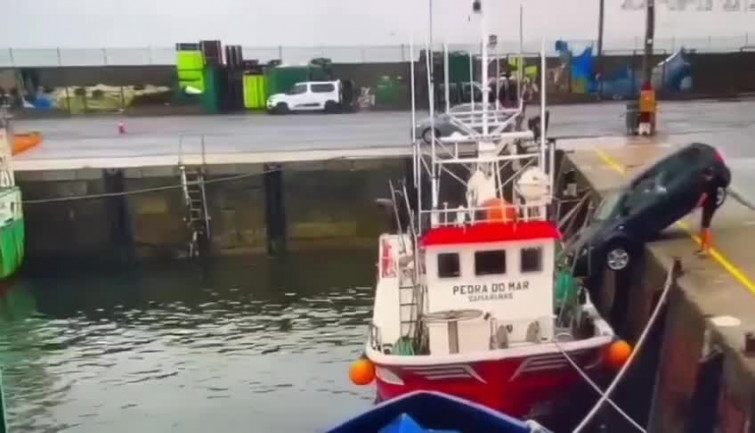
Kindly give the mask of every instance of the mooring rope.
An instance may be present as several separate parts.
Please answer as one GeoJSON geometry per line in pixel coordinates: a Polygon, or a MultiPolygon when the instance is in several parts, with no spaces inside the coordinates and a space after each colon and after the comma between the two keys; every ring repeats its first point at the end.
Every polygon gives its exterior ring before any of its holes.
{"type": "Polygon", "coordinates": [[[678,268],[679,262],[675,259],[674,263],[671,269],[668,273],[663,292],[655,308],[629,357],[607,389],[602,395],[598,401],[580,423],[573,431],[573,433],[581,433],[589,422],[593,419],[602,406],[608,399],[628,370],[636,356],[640,351],[644,344],[650,331],[658,317],[663,306],[666,302],[670,290],[673,285],[678,268]]]}
{"type": "MultiPolygon", "coordinates": [[[[40,204],[73,201],[116,197],[157,192],[182,188],[184,185],[180,184],[170,185],[148,188],[118,192],[102,193],[73,196],[58,197],[42,199],[24,200],[21,202],[24,204],[40,204]]],[[[208,180],[203,181],[205,185],[209,184],[233,181],[251,177],[263,175],[268,173],[280,171],[280,168],[271,170],[264,170],[259,172],[243,174],[208,180]]],[[[199,181],[188,181],[186,185],[195,185],[203,183],[199,181]]]]}
{"type": "MultiPolygon", "coordinates": [[[[557,348],[560,350],[562,354],[571,365],[582,377],[600,396],[604,396],[605,392],[585,373],[573,359],[561,346],[558,341],[558,335],[554,337],[554,342],[557,348]]],[[[647,431],[611,399],[607,397],[606,400],[613,408],[638,430],[643,433],[647,431]]]]}

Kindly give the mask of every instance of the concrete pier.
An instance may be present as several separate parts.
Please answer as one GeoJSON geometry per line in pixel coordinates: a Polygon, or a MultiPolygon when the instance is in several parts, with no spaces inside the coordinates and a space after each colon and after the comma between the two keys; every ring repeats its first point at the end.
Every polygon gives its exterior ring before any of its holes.
{"type": "MultiPolygon", "coordinates": [[[[695,233],[699,224],[699,214],[693,214],[663,232],[659,239],[646,244],[642,262],[627,276],[608,275],[601,290],[605,292],[627,291],[622,298],[612,293],[603,293],[608,298],[625,300],[626,305],[602,305],[607,314],[618,309],[625,309],[626,323],[616,324],[630,337],[636,337],[644,326],[674,259],[679,258],[682,263],[683,274],[673,292],[659,331],[659,353],[649,355],[652,369],[656,374],[650,391],[653,395],[641,412],[645,412],[650,431],[661,433],[712,431],[699,429],[711,424],[719,431],[738,433],[755,433],[755,356],[744,351],[746,333],[755,331],[755,256],[752,251],[752,242],[755,237],[755,212],[730,197],[715,217],[713,228],[716,245],[712,256],[703,259],[695,255],[699,240],[695,233]]],[[[597,200],[606,190],[622,185],[630,179],[632,174],[671,149],[663,142],[606,147],[596,140],[594,150],[573,152],[568,158],[581,176],[581,182],[592,189],[597,200]]]]}

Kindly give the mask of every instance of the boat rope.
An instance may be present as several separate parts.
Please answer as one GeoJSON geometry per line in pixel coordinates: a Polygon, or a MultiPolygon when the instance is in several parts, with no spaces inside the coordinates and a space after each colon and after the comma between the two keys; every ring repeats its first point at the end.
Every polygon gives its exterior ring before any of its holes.
{"type": "MultiPolygon", "coordinates": [[[[118,192],[102,193],[40,199],[26,200],[21,201],[24,204],[41,204],[62,202],[83,200],[107,198],[149,193],[184,188],[182,184],[170,185],[148,188],[118,192]]],[[[205,185],[209,184],[234,181],[246,178],[258,176],[273,172],[280,171],[280,168],[270,170],[265,170],[253,173],[249,173],[202,181],[205,185]]],[[[192,185],[199,184],[199,181],[189,181],[186,185],[192,185]]]]}
{"type": "MultiPolygon", "coordinates": [[[[561,352],[562,354],[571,365],[594,390],[602,397],[605,393],[579,366],[567,352],[561,346],[558,341],[558,335],[566,335],[571,336],[571,334],[565,333],[555,335],[554,343],[561,352]]],[[[646,430],[621,408],[610,398],[606,398],[606,402],[610,405],[631,424],[638,430],[643,433],[646,433],[646,430]]]]}
{"type": "Polygon", "coordinates": [[[669,270],[663,291],[654,310],[628,358],[616,376],[598,401],[585,417],[573,431],[573,433],[581,433],[587,425],[595,416],[606,401],[610,396],[626,373],[643,346],[651,329],[655,323],[660,313],[675,282],[676,276],[681,268],[679,259],[675,259],[671,270],[669,270]]]}

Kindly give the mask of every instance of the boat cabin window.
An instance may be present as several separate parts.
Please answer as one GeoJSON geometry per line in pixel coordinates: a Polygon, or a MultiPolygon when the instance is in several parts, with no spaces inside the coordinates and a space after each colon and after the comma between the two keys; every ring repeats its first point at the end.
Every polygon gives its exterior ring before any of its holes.
{"type": "Polygon", "coordinates": [[[521,273],[538,272],[542,270],[542,247],[531,247],[529,248],[522,248],[521,251],[520,261],[521,265],[521,273]]]}
{"type": "Polygon", "coordinates": [[[505,250],[494,250],[490,251],[479,251],[475,253],[475,272],[477,276],[486,275],[505,274],[506,270],[506,254],[505,250]]]}
{"type": "Polygon", "coordinates": [[[442,253],[437,255],[438,263],[438,278],[451,278],[460,276],[460,262],[458,253],[442,253]]]}

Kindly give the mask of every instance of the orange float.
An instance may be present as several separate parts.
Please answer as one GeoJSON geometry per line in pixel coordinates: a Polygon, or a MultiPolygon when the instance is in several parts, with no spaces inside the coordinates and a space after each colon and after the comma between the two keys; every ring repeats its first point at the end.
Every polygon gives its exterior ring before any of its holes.
{"type": "Polygon", "coordinates": [[[631,346],[625,340],[619,340],[614,342],[607,348],[606,355],[606,361],[612,368],[619,369],[626,363],[632,352],[631,346]]]}
{"type": "Polygon", "coordinates": [[[509,204],[504,200],[499,198],[492,198],[484,202],[483,205],[486,211],[486,221],[491,222],[516,222],[518,217],[516,207],[509,204]]]}
{"type": "Polygon", "coordinates": [[[353,362],[350,368],[349,375],[352,382],[356,385],[366,385],[371,383],[375,376],[375,372],[374,365],[367,358],[361,358],[353,362]]]}
{"type": "Polygon", "coordinates": [[[14,134],[13,139],[12,155],[18,154],[38,145],[38,144],[42,142],[42,135],[37,132],[30,132],[32,133],[20,134],[14,134]]]}

